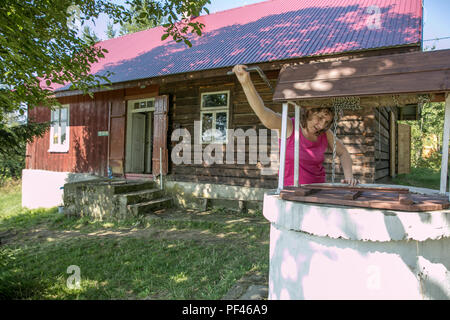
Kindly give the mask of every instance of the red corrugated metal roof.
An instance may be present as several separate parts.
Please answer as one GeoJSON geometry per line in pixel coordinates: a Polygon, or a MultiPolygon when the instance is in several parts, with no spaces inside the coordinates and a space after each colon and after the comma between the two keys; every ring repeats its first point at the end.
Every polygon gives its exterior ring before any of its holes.
{"type": "Polygon", "coordinates": [[[199,17],[194,20],[205,24],[202,37],[190,36],[193,47],[189,48],[183,43],[176,43],[170,40],[162,41],[163,28],[159,27],[100,42],[96,45],[109,50],[105,58],[93,65],[91,70],[93,74],[104,74],[107,70],[115,73],[110,78],[113,83],[150,78],[165,75],[182,73],[233,66],[237,64],[250,64],[301,57],[340,53],[340,52],[420,44],[422,32],[422,0],[271,0],[199,17]]]}

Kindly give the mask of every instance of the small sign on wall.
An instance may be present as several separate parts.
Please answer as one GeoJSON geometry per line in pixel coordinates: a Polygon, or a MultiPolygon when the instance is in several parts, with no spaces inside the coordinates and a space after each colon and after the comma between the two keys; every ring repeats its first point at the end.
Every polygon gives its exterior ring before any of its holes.
{"type": "Polygon", "coordinates": [[[107,131],[98,131],[98,136],[109,136],[109,132],[107,131]]]}

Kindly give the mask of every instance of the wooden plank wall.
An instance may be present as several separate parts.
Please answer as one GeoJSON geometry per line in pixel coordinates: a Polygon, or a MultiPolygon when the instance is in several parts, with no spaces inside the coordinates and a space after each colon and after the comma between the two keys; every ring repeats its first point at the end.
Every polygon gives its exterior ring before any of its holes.
{"type": "Polygon", "coordinates": [[[399,154],[398,147],[399,143],[398,136],[398,126],[397,122],[399,114],[399,109],[395,107],[386,107],[382,108],[378,108],[374,109],[375,115],[375,124],[376,138],[375,145],[377,157],[376,160],[376,170],[374,182],[390,181],[388,180],[391,175],[391,170],[395,176],[398,172],[398,160],[399,154]],[[395,137],[394,141],[395,145],[392,147],[391,134],[395,137]],[[391,159],[391,150],[395,151],[391,159]],[[381,154],[380,151],[380,147],[379,140],[381,140],[381,154]],[[377,133],[380,127],[380,135],[377,133]],[[381,114],[380,123],[378,120],[381,114]]]}
{"type": "MultiPolygon", "coordinates": [[[[200,121],[200,101],[201,93],[208,92],[230,90],[229,129],[236,129],[240,128],[245,131],[250,128],[257,130],[266,128],[259,121],[246,101],[245,95],[240,84],[236,82],[234,76],[212,78],[211,79],[199,80],[189,82],[175,83],[161,87],[160,94],[169,94],[172,98],[172,104],[169,110],[169,134],[178,128],[185,128],[190,132],[192,146],[194,145],[194,121],[200,121]]],[[[202,164],[194,164],[194,157],[202,156],[195,153],[192,147],[191,165],[182,164],[176,165],[169,161],[169,170],[174,180],[179,181],[214,183],[252,187],[275,188],[277,181],[277,176],[262,176],[258,164],[248,164],[248,150],[246,150],[246,164],[214,164],[210,165],[202,164]]],[[[273,107],[271,91],[265,84],[258,75],[252,75],[255,86],[269,107],[273,107]]],[[[268,72],[267,75],[274,86],[279,72],[268,72]]],[[[169,135],[169,157],[173,148],[178,142],[172,142],[169,135]]],[[[224,161],[226,156],[226,146],[223,147],[224,161]]],[[[204,149],[207,145],[202,145],[202,153],[204,149]]],[[[235,160],[237,151],[235,146],[235,160]]],[[[277,107],[281,110],[281,104],[277,107]]]]}
{"type": "MultiPolygon", "coordinates": [[[[108,125],[109,103],[116,100],[123,101],[123,90],[113,92],[108,92],[96,93],[93,100],[88,96],[78,96],[59,98],[60,103],[70,105],[70,150],[66,153],[56,153],[48,152],[50,139],[48,131],[42,138],[36,139],[27,147],[27,159],[26,168],[62,172],[90,173],[103,176],[107,174],[108,137],[98,137],[98,131],[108,131],[108,125]]],[[[38,122],[50,121],[50,109],[46,108],[35,108],[30,111],[30,116],[35,117],[38,122]]]]}
{"type": "Polygon", "coordinates": [[[398,174],[409,174],[411,170],[411,126],[404,124],[398,124],[398,150],[399,148],[398,157],[398,174]]]}
{"type": "MultiPolygon", "coordinates": [[[[375,133],[374,126],[375,118],[371,108],[363,108],[359,110],[344,110],[343,117],[339,120],[336,133],[338,138],[343,142],[350,154],[353,162],[353,173],[355,178],[359,179],[364,183],[372,183],[374,178],[375,170],[375,133]]],[[[327,182],[332,182],[332,167],[333,155],[332,150],[328,150],[325,157],[325,167],[327,174],[327,182]]],[[[335,182],[339,182],[344,176],[339,157],[336,156],[335,163],[335,182]]],[[[331,129],[333,132],[333,125],[331,129]]]]}
{"type": "Polygon", "coordinates": [[[375,175],[375,181],[382,179],[389,176],[390,174],[389,170],[390,166],[390,122],[389,109],[382,107],[380,108],[374,108],[375,118],[375,158],[376,162],[375,167],[376,168],[375,175]]]}
{"type": "MultiPolygon", "coordinates": [[[[200,121],[200,96],[202,92],[230,90],[231,96],[231,105],[229,111],[229,128],[234,129],[240,128],[245,131],[249,129],[265,129],[249,105],[241,86],[233,77],[219,77],[212,79],[170,84],[161,87],[160,94],[170,94],[173,100],[169,114],[169,135],[177,128],[186,128],[190,132],[192,144],[194,143],[194,121],[200,121]]],[[[248,164],[248,150],[246,150],[246,164],[215,164],[211,165],[199,164],[193,164],[195,155],[192,149],[191,165],[174,165],[171,161],[169,171],[174,181],[204,182],[253,187],[272,188],[277,188],[277,175],[265,176],[261,175],[261,164],[248,164]]],[[[371,109],[363,109],[359,111],[346,111],[338,126],[337,134],[346,146],[351,154],[354,164],[354,175],[366,183],[374,182],[375,166],[375,117],[371,109]]],[[[271,91],[258,75],[252,75],[252,79],[266,106],[277,112],[281,113],[282,103],[273,103],[271,91]]],[[[326,155],[325,166],[327,173],[327,181],[331,181],[331,174],[332,152],[328,151],[326,155]]],[[[336,162],[336,181],[339,182],[343,175],[338,156],[336,162]]],[[[275,87],[278,76],[278,71],[265,73],[275,87]]],[[[169,156],[179,141],[171,142],[169,136],[169,156]]],[[[294,116],[294,111],[291,106],[290,118],[294,116]]],[[[222,149],[225,156],[226,152],[225,145],[222,149]]],[[[270,139],[268,149],[270,153],[270,139]]],[[[235,160],[237,151],[235,147],[235,160]]]]}

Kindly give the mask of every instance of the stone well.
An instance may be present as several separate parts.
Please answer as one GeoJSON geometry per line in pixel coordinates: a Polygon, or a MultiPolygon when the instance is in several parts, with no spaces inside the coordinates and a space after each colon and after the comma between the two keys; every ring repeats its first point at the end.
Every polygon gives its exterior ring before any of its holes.
{"type": "MultiPolygon", "coordinates": [[[[264,197],[263,215],[271,222],[270,249],[269,299],[450,299],[450,210],[426,212],[409,212],[330,205],[282,200],[275,192],[267,192],[264,197]]],[[[437,194],[435,190],[414,188],[410,187],[410,192],[429,194],[437,194]]]]}

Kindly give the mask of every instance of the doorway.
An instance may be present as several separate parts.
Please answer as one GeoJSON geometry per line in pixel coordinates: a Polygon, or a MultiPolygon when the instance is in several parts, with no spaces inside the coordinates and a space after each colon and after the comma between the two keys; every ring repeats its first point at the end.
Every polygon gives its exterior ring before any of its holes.
{"type": "Polygon", "coordinates": [[[154,106],[155,98],[147,98],[149,99],[131,100],[128,101],[127,122],[127,140],[125,168],[126,173],[147,174],[152,174],[153,122],[154,106]]]}

